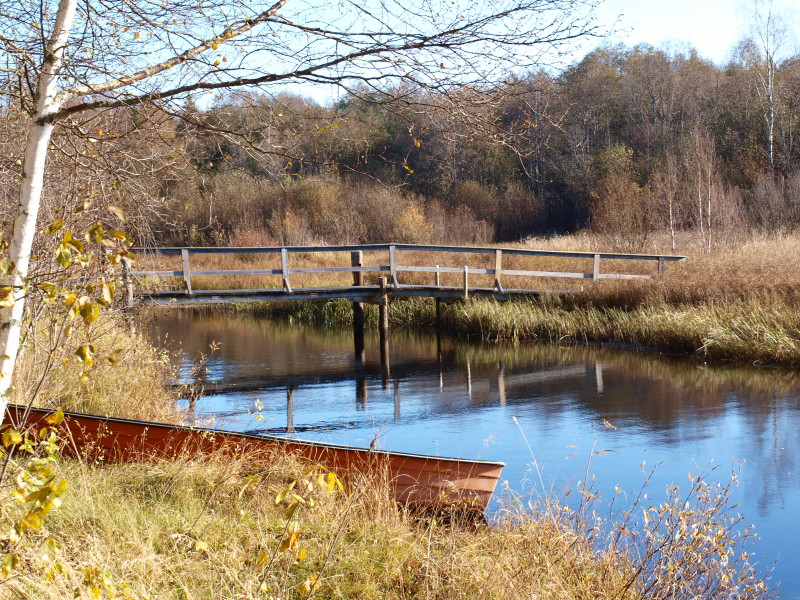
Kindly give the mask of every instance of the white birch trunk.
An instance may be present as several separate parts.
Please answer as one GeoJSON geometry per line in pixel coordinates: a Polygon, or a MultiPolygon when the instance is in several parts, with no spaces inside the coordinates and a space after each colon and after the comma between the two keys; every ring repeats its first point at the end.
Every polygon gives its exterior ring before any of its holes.
{"type": "Polygon", "coordinates": [[[60,0],[54,28],[45,48],[44,60],[38,76],[34,120],[26,145],[19,199],[12,237],[9,243],[9,257],[17,266],[8,283],[14,288],[14,306],[0,309],[0,419],[5,413],[15,364],[19,349],[27,280],[31,255],[44,180],[44,174],[48,148],[53,129],[53,115],[60,109],[56,98],[64,51],[74,19],[77,0],[60,0]]]}

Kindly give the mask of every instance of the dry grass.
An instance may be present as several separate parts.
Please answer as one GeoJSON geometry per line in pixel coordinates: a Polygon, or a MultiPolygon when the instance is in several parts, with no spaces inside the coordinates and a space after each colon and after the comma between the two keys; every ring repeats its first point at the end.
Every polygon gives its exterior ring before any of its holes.
{"type": "Polygon", "coordinates": [[[166,382],[172,377],[172,369],[166,352],[154,348],[143,334],[137,331],[133,323],[113,314],[106,314],[88,328],[78,325],[69,337],[64,336],[60,320],[40,320],[30,329],[15,369],[13,402],[27,404],[34,395],[37,406],[58,406],[75,411],[153,421],[174,422],[179,418],[175,406],[175,398],[167,389],[166,382]],[[94,349],[94,359],[91,367],[80,361],[75,352],[78,347],[91,342],[94,349]]]}
{"type": "Polygon", "coordinates": [[[737,522],[728,518],[726,490],[696,479],[697,490],[685,496],[674,490],[663,505],[648,507],[631,504],[621,515],[622,521],[614,524],[591,514],[597,508],[607,513],[591,490],[581,489],[577,504],[567,497],[538,499],[534,504],[510,498],[496,525],[442,524],[397,508],[389,499],[387,483],[379,477],[351,482],[344,490],[328,494],[318,487],[312,492],[298,484],[293,491],[317,502],[303,505],[289,520],[285,504],[274,501],[278,493],[303,477],[305,466],[289,456],[249,457],[231,461],[230,457],[212,456],[203,460],[102,466],[68,463],[61,466],[71,485],[62,507],[50,515],[43,535],[52,535],[61,545],[57,555],[65,574],[44,578],[45,563],[34,544],[28,547],[23,573],[0,583],[1,598],[34,597],[41,598],[92,597],[86,573],[96,574],[101,597],[194,599],[199,598],[305,598],[309,583],[318,577],[315,598],[456,599],[610,599],[659,598],[677,582],[682,587],[671,598],[720,597],[762,599],[768,596],[747,558],[746,544],[734,531],[737,522]],[[638,521],[642,508],[652,512],[650,526],[638,521]],[[284,543],[295,529],[300,532],[297,546],[284,543]],[[682,537],[685,528],[704,535],[682,537]],[[703,590],[737,595],[703,595],[703,590]]]}

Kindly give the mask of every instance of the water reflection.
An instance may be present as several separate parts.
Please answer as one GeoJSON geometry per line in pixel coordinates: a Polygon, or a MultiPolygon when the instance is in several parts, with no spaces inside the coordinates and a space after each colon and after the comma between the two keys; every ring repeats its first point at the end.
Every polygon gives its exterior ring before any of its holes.
{"type": "Polygon", "coordinates": [[[800,576],[790,571],[800,556],[790,532],[800,530],[800,516],[792,509],[800,500],[797,463],[800,456],[800,378],[796,372],[774,369],[711,367],[683,359],[585,347],[522,346],[511,348],[471,345],[427,335],[392,334],[390,342],[391,369],[381,367],[379,339],[367,336],[364,362],[354,362],[351,331],[321,333],[314,329],[241,317],[207,316],[176,311],[157,315],[150,329],[175,352],[179,377],[189,378],[198,355],[216,341],[221,349],[207,362],[204,374],[205,395],[194,408],[194,419],[222,419],[224,427],[280,433],[293,432],[302,437],[365,446],[372,442],[391,450],[506,461],[504,475],[514,489],[523,489],[530,478],[531,446],[538,465],[545,465],[545,485],[561,485],[584,476],[587,460],[602,486],[637,490],[643,478],[640,466],[661,463],[650,494],[657,495],[667,483],[685,484],[687,472],[712,460],[721,465],[719,477],[724,480],[734,457],[743,460],[741,482],[734,498],[764,539],[757,549],[773,558],[781,556],[776,576],[784,580],[783,598],[800,598],[800,576]]]}

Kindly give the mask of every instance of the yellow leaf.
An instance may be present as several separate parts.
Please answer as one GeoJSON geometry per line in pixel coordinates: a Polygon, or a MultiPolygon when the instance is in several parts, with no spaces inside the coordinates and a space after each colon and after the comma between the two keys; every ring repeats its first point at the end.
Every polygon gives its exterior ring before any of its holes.
{"type": "Polygon", "coordinates": [[[194,545],[194,550],[198,552],[202,552],[207,551],[209,547],[207,542],[201,540],[197,540],[194,545]]]}
{"type": "Polygon", "coordinates": [[[123,222],[127,221],[126,220],[125,214],[122,209],[118,207],[113,205],[109,205],[108,210],[118,219],[123,222]]]}
{"type": "Polygon", "coordinates": [[[88,326],[97,321],[100,314],[100,309],[97,303],[88,301],[80,305],[79,313],[83,319],[85,325],[88,326]]]}
{"type": "Polygon", "coordinates": [[[11,572],[15,570],[19,563],[19,558],[16,554],[8,554],[3,558],[2,567],[2,577],[7,578],[11,572]]]}
{"type": "Polygon", "coordinates": [[[102,299],[105,304],[111,304],[114,298],[115,294],[114,286],[113,282],[109,283],[103,280],[102,289],[102,299]]]}
{"type": "Polygon", "coordinates": [[[319,578],[315,575],[310,575],[306,580],[299,585],[298,590],[299,595],[303,598],[307,598],[311,593],[316,586],[319,578]]]}
{"type": "Polygon", "coordinates": [[[47,227],[46,232],[48,234],[56,233],[62,228],[63,224],[63,219],[59,218],[54,221],[51,225],[47,227]]]}
{"type": "Polygon", "coordinates": [[[63,422],[65,417],[62,409],[59,407],[56,411],[48,416],[45,420],[48,424],[56,426],[63,422]]]}
{"type": "Polygon", "coordinates": [[[75,353],[79,358],[83,362],[89,366],[93,364],[94,351],[95,351],[93,344],[84,344],[77,349],[75,353]]]}
{"type": "Polygon", "coordinates": [[[14,429],[9,428],[2,432],[2,441],[5,447],[15,444],[18,444],[22,442],[22,436],[18,431],[14,429]]]}
{"type": "Polygon", "coordinates": [[[0,307],[4,307],[8,308],[13,306],[15,302],[14,291],[12,287],[8,286],[0,287],[0,307]]]}

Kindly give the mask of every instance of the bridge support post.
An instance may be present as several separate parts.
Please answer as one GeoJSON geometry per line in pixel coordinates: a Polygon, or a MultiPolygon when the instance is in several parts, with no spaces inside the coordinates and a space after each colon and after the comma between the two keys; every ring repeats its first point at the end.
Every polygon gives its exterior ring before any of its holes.
{"type": "MultiPolygon", "coordinates": [[[[363,363],[365,359],[364,320],[364,306],[363,302],[352,302],[353,316],[354,357],[354,359],[357,363],[363,363]]],[[[363,266],[363,253],[360,251],[351,252],[351,267],[359,267],[363,266]]],[[[353,271],[353,286],[363,286],[363,272],[359,271],[353,271]]]]}
{"type": "Polygon", "coordinates": [[[367,380],[363,372],[356,377],[356,410],[364,410],[367,408],[368,398],[368,389],[367,380]]]}
{"type": "Polygon", "coordinates": [[[380,284],[379,315],[379,327],[380,357],[384,387],[388,389],[390,375],[389,352],[388,331],[389,327],[388,310],[387,277],[380,277],[380,284]]]}

